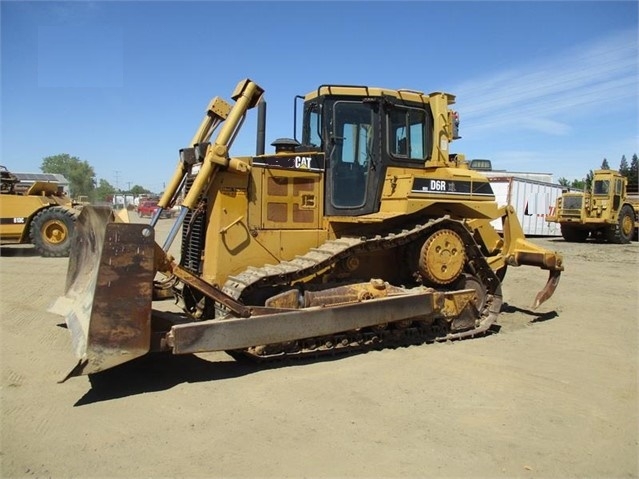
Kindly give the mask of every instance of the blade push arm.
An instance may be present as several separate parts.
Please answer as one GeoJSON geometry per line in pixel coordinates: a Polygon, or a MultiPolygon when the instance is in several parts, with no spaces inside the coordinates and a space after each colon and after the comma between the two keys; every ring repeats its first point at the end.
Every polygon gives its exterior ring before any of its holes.
{"type": "MultiPolygon", "coordinates": [[[[215,130],[223,121],[227,119],[231,109],[230,105],[219,97],[214,97],[208,105],[205,115],[189,145],[191,147],[208,141],[215,130]]],[[[180,159],[173,175],[158,204],[159,208],[165,208],[170,207],[175,198],[176,194],[179,190],[183,180],[188,171],[188,161],[185,150],[180,150],[180,159]]]]}
{"type": "Polygon", "coordinates": [[[227,167],[242,172],[247,172],[248,165],[240,162],[232,162],[228,156],[228,151],[246,112],[257,105],[263,93],[262,89],[255,83],[247,79],[238,83],[232,97],[236,102],[231,110],[214,143],[208,146],[202,166],[192,186],[184,200],[183,206],[193,210],[198,198],[213,178],[218,167],[227,167]]]}
{"type": "MultiPolygon", "coordinates": [[[[230,109],[214,143],[207,145],[206,151],[202,165],[190,189],[183,202],[180,213],[167,237],[162,249],[166,252],[170,247],[189,210],[194,209],[201,194],[207,189],[219,168],[226,168],[241,173],[248,173],[249,165],[236,159],[229,159],[228,151],[247,111],[257,105],[263,94],[263,89],[248,78],[239,82],[234,91],[232,97],[235,103],[230,109]]],[[[171,187],[176,190],[186,174],[187,166],[181,161],[171,183],[171,187]]],[[[193,140],[206,140],[213,125],[205,118],[193,140]]],[[[167,198],[172,197],[168,190],[162,198],[168,204],[167,198]]]]}

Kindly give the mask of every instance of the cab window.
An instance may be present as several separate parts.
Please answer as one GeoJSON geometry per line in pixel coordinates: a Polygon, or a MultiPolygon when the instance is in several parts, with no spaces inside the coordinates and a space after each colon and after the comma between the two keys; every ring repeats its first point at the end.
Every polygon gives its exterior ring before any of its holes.
{"type": "Polygon", "coordinates": [[[308,120],[307,124],[309,129],[303,133],[303,143],[307,145],[316,146],[322,146],[320,115],[320,107],[316,104],[314,104],[307,110],[308,120]]]}
{"type": "Polygon", "coordinates": [[[419,161],[424,161],[426,157],[426,115],[424,110],[412,108],[393,108],[388,114],[388,148],[391,155],[399,159],[419,161]]]}

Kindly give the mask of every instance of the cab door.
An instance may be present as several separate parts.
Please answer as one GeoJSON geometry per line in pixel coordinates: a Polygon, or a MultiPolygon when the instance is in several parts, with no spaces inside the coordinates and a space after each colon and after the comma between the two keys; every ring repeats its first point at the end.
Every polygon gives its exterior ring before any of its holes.
{"type": "Polygon", "coordinates": [[[379,180],[379,173],[375,167],[379,165],[380,139],[374,132],[379,131],[378,104],[358,101],[339,101],[335,102],[330,112],[328,146],[327,157],[325,209],[328,216],[356,216],[375,212],[379,208],[377,195],[379,180]]]}
{"type": "Polygon", "coordinates": [[[622,195],[624,196],[623,185],[623,180],[618,178],[614,182],[615,185],[613,195],[613,205],[612,207],[614,211],[618,211],[620,207],[621,203],[622,195]]]}

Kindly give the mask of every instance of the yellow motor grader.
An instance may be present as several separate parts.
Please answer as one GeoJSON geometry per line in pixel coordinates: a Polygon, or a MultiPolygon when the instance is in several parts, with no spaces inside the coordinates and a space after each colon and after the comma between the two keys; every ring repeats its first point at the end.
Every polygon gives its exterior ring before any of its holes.
{"type": "Polygon", "coordinates": [[[530,265],[550,271],[548,281],[534,300],[534,308],[553,295],[563,268],[561,256],[527,242],[512,206],[498,207],[488,179],[470,168],[462,155],[451,153],[449,146],[458,137],[458,115],[451,108],[454,95],[351,85],[322,85],[305,96],[295,98],[294,125],[302,103],[301,138],[275,140],[275,153],[264,153],[266,112],[262,88],[248,78],[238,83],[230,103],[216,97],[209,103],[202,123],[188,146],[180,150],[178,166],[149,225],[117,221],[110,210],[86,205],[77,221],[65,292],[52,310],[66,316],[78,362],[68,376],[97,373],[153,351],[169,351],[174,354],[225,351],[235,358],[269,359],[323,354],[465,338],[484,334],[497,319],[502,303],[501,282],[508,266],[530,265]],[[228,152],[247,112],[257,106],[257,151],[254,156],[232,157],[228,152]],[[162,209],[171,207],[182,196],[181,210],[162,246],[155,242],[154,230],[162,209]],[[164,298],[177,299],[181,313],[162,311],[152,302],[164,298]],[[180,259],[174,259],[168,252],[178,234],[182,235],[180,259]],[[500,217],[503,221],[503,237],[489,224],[500,217]]]}

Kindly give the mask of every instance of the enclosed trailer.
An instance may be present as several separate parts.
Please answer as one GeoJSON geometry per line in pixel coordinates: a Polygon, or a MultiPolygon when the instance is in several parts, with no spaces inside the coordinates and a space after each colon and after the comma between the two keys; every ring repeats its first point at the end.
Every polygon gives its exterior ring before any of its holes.
{"type": "MultiPolygon", "coordinates": [[[[561,236],[561,232],[558,224],[546,222],[546,216],[552,213],[557,198],[561,196],[562,192],[566,191],[570,188],[557,184],[513,176],[495,176],[488,174],[489,178],[498,206],[510,205],[514,207],[524,232],[528,236],[561,236]]],[[[499,219],[491,223],[500,233],[503,229],[499,219]]]]}

